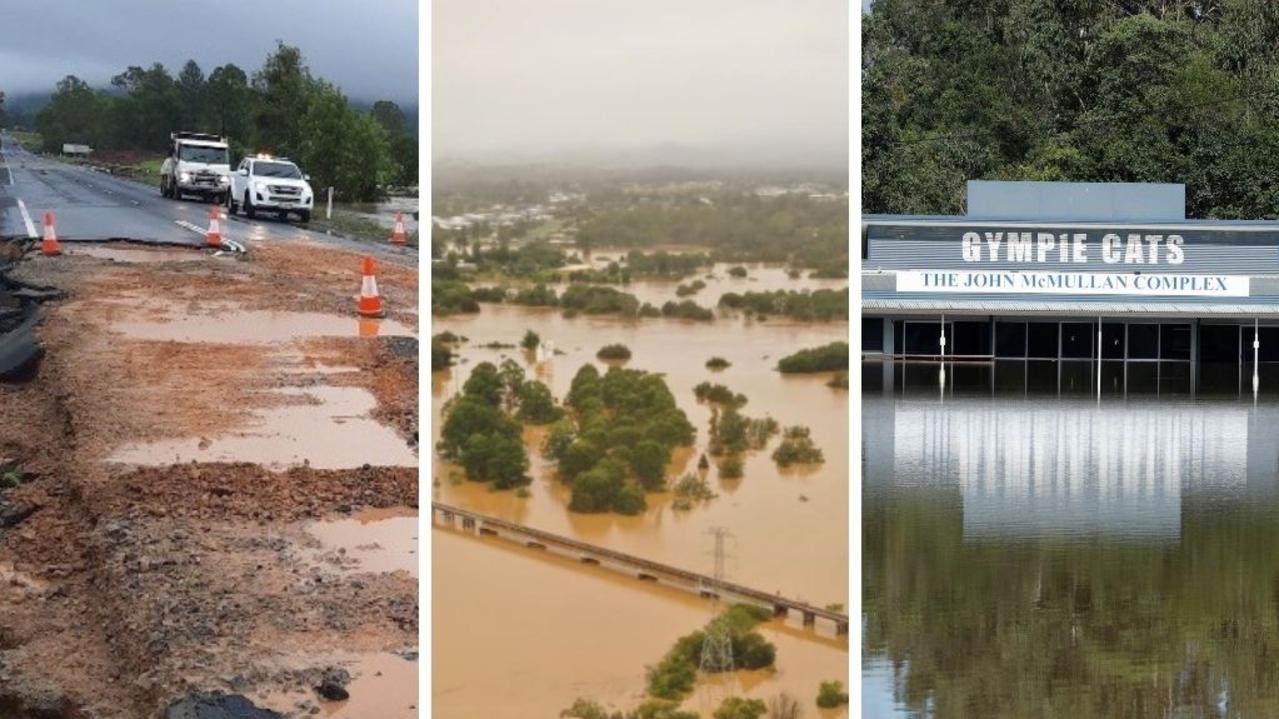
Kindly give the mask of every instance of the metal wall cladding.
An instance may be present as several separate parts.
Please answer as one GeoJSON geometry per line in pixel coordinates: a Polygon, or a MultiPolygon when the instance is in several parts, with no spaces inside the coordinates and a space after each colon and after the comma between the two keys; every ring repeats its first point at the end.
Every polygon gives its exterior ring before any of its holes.
{"type": "Polygon", "coordinates": [[[867,255],[863,262],[863,269],[906,270],[948,269],[1072,271],[1258,275],[1279,274],[1279,224],[1272,230],[1244,230],[1230,227],[1152,226],[1068,226],[1056,224],[1032,225],[990,225],[973,223],[940,226],[872,224],[867,227],[867,255]],[[966,232],[1005,232],[1035,232],[1087,234],[1087,263],[1061,262],[1058,250],[1048,251],[1045,262],[1010,262],[1001,256],[998,260],[964,261],[962,239],[966,232]],[[1126,240],[1128,234],[1179,235],[1183,237],[1184,263],[1169,265],[1165,249],[1160,246],[1160,261],[1156,263],[1104,263],[1101,254],[1102,236],[1113,232],[1126,240]]]}

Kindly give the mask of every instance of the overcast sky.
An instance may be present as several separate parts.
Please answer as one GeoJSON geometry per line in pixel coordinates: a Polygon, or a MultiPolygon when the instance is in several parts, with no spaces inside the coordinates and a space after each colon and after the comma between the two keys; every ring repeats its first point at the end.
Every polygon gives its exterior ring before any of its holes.
{"type": "Polygon", "coordinates": [[[417,102],[418,0],[222,0],[216,3],[200,3],[183,0],[0,0],[0,89],[13,94],[31,90],[48,91],[64,76],[71,73],[94,84],[103,84],[130,65],[164,64],[175,73],[187,59],[195,58],[206,74],[217,66],[231,61],[250,74],[259,67],[278,39],[300,47],[313,73],[339,85],[351,98],[369,100],[388,98],[403,103],[417,102]]]}
{"type": "Polygon", "coordinates": [[[831,156],[847,161],[848,119],[848,1],[839,0],[435,0],[432,22],[433,152],[437,158],[478,158],[502,152],[545,157],[572,148],[639,148],[669,143],[774,155],[831,156]]]}

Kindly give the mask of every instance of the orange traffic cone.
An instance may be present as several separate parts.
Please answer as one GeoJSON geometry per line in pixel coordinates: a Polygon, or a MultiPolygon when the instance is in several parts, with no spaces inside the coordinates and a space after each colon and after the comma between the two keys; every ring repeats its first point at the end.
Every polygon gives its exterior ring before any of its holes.
{"type": "Polygon", "coordinates": [[[215,206],[210,209],[209,222],[209,226],[206,235],[207,244],[212,247],[221,247],[222,241],[220,234],[220,212],[218,207],[215,206]]]}
{"type": "Polygon", "coordinates": [[[394,227],[392,235],[390,239],[390,243],[396,245],[405,245],[407,241],[406,233],[402,217],[402,213],[397,213],[394,227]]]}
{"type": "Polygon", "coordinates": [[[369,256],[364,256],[362,263],[362,280],[361,293],[358,301],[357,310],[358,314],[365,317],[381,317],[384,313],[383,305],[378,292],[376,280],[374,274],[374,266],[373,259],[369,256]]]}
{"type": "Polygon", "coordinates": [[[59,243],[56,237],[54,215],[52,211],[46,211],[44,215],[44,232],[41,250],[41,254],[46,255],[61,255],[59,243]]]}

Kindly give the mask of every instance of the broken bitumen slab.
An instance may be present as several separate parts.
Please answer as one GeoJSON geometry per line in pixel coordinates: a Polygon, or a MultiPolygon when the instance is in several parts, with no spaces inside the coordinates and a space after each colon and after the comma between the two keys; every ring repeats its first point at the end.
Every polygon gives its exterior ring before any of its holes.
{"type": "Polygon", "coordinates": [[[0,369],[0,381],[6,382],[23,381],[33,376],[43,355],[43,350],[34,331],[43,316],[37,307],[29,305],[22,310],[19,321],[6,331],[4,327],[0,327],[0,369]]]}
{"type": "Polygon", "coordinates": [[[283,719],[283,715],[275,711],[259,707],[243,695],[223,693],[217,690],[209,692],[195,692],[169,705],[164,715],[165,719],[283,719]]]}

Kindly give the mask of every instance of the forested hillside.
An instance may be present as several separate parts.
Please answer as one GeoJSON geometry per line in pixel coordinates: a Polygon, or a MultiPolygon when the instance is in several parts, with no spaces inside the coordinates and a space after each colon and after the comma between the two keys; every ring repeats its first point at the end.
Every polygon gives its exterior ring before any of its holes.
{"type": "Polygon", "coordinates": [[[967,179],[1181,182],[1185,184],[1189,217],[1261,218],[1279,216],[1279,3],[1255,0],[876,0],[863,25],[863,199],[866,212],[962,213],[967,179]]]}

